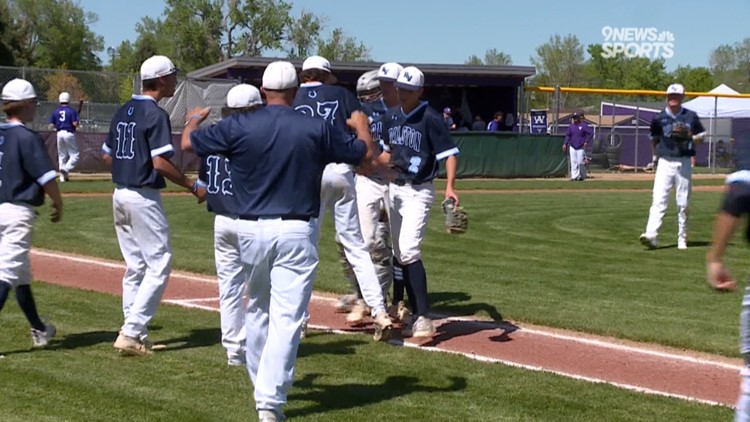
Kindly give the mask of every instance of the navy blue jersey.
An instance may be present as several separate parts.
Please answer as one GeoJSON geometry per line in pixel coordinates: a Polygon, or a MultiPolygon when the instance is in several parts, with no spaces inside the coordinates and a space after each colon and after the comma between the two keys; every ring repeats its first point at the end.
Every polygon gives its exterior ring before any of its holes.
{"type": "Polygon", "coordinates": [[[696,152],[692,139],[684,141],[678,141],[672,138],[672,127],[677,122],[685,124],[689,127],[692,134],[704,133],[705,129],[696,113],[683,107],[675,116],[666,109],[662,111],[653,118],[650,128],[651,138],[658,137],[659,141],[656,148],[657,155],[661,157],[674,157],[695,156],[696,152]]]}
{"type": "Polygon", "coordinates": [[[398,172],[395,183],[406,183],[419,184],[432,181],[438,175],[439,167],[438,161],[457,154],[459,150],[444,123],[442,116],[425,102],[421,102],[412,112],[406,115],[399,106],[388,109],[383,124],[383,132],[385,139],[386,150],[391,152],[391,163],[398,172]]]}
{"type": "Polygon", "coordinates": [[[214,125],[197,130],[190,135],[191,143],[196,154],[202,157],[219,153],[229,159],[233,190],[239,218],[294,216],[305,219],[319,215],[321,178],[324,167],[330,163],[360,164],[366,152],[366,146],[362,141],[346,136],[320,119],[308,117],[289,107],[269,105],[252,113],[234,114],[214,125]]]}
{"type": "Polygon", "coordinates": [[[26,203],[33,206],[41,206],[44,202],[44,193],[41,187],[56,177],[56,172],[49,156],[45,150],[43,141],[37,133],[18,123],[0,123],[0,203],[13,202],[26,203]]]}
{"type": "Polygon", "coordinates": [[[345,121],[350,117],[353,112],[361,109],[358,99],[349,91],[342,87],[314,82],[312,83],[303,83],[298,90],[293,105],[296,110],[307,115],[320,118],[332,124],[340,130],[348,133],[351,132],[345,121]]]}
{"type": "Polygon", "coordinates": [[[61,105],[50,115],[49,122],[50,124],[54,125],[57,131],[62,131],[75,132],[75,126],[72,124],[79,121],[79,119],[77,111],[68,105],[61,105]]]}
{"type": "Polygon", "coordinates": [[[208,211],[218,214],[231,217],[236,216],[236,207],[234,200],[229,159],[219,155],[210,155],[202,158],[201,162],[199,178],[205,186],[207,193],[206,199],[208,211]]]}
{"type": "Polygon", "coordinates": [[[370,131],[373,141],[382,144],[383,138],[383,124],[382,120],[386,113],[387,107],[381,98],[380,99],[372,102],[363,102],[361,105],[361,110],[368,116],[370,124],[370,131]]]}
{"type": "Polygon", "coordinates": [[[133,96],[133,98],[120,108],[113,117],[108,135],[101,150],[112,157],[112,181],[121,187],[131,187],[135,188],[146,187],[160,189],[166,186],[164,178],[153,167],[152,158],[159,156],[171,157],[174,153],[171,137],[171,126],[169,115],[159,107],[154,99],[148,96],[133,96]]]}

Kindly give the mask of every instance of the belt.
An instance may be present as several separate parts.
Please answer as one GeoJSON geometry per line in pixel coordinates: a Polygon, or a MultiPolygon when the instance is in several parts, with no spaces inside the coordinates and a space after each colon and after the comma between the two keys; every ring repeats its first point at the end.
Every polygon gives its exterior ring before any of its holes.
{"type": "Polygon", "coordinates": [[[305,221],[309,222],[313,217],[308,215],[294,214],[285,214],[283,215],[241,215],[237,218],[241,219],[239,220],[257,221],[261,219],[270,219],[293,220],[298,220],[305,221]]]}
{"type": "Polygon", "coordinates": [[[395,180],[392,182],[396,185],[400,186],[404,186],[408,184],[410,185],[412,183],[402,180],[395,180]]]}

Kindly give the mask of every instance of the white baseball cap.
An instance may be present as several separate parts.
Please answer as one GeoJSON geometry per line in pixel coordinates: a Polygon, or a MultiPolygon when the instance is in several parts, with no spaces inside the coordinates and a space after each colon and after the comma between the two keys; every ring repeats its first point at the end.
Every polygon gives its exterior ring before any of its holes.
{"type": "Polygon", "coordinates": [[[424,76],[422,72],[417,68],[413,66],[408,66],[399,74],[398,78],[395,83],[397,88],[402,89],[414,91],[418,90],[423,87],[424,83],[424,76]]]}
{"type": "Polygon", "coordinates": [[[667,95],[672,94],[684,95],[685,94],[685,90],[683,85],[681,84],[672,84],[667,88],[666,93],[667,95]]]}
{"type": "Polygon", "coordinates": [[[141,80],[146,80],[155,79],[175,73],[177,70],[172,61],[168,57],[160,55],[156,55],[149,58],[142,63],[140,71],[141,80]]]}
{"type": "Polygon", "coordinates": [[[304,61],[302,66],[302,70],[315,69],[319,69],[331,73],[331,66],[329,61],[323,57],[319,56],[310,56],[304,61]]]}
{"type": "Polygon", "coordinates": [[[277,61],[269,64],[265,70],[262,79],[262,87],[269,90],[284,90],[294,88],[298,86],[297,72],[293,64],[286,61],[277,61]]]}
{"type": "Polygon", "coordinates": [[[262,101],[260,91],[254,86],[247,84],[241,84],[231,88],[227,94],[227,107],[232,108],[240,108],[263,104],[262,101]]]}
{"type": "Polygon", "coordinates": [[[37,96],[33,87],[32,84],[25,80],[16,78],[6,83],[2,89],[1,98],[5,101],[19,101],[36,98],[37,96]]]}
{"type": "Polygon", "coordinates": [[[393,62],[389,62],[384,64],[380,66],[378,76],[378,80],[391,81],[396,81],[399,75],[403,70],[403,66],[397,63],[393,62]]]}
{"type": "Polygon", "coordinates": [[[69,93],[65,92],[62,92],[59,96],[59,102],[62,103],[69,103],[70,97],[69,93]]]}

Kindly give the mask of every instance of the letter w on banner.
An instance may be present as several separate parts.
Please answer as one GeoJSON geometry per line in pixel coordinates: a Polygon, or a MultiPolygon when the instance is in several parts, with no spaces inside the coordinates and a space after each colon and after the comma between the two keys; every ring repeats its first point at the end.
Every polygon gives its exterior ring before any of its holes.
{"type": "Polygon", "coordinates": [[[545,109],[536,110],[532,109],[530,112],[530,128],[532,134],[547,134],[547,110],[545,109]]]}

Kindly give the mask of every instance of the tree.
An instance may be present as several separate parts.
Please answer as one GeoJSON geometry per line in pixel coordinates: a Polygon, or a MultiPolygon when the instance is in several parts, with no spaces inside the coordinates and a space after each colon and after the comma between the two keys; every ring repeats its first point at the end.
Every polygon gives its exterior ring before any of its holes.
{"type": "Polygon", "coordinates": [[[287,45],[286,51],[289,59],[300,59],[312,55],[315,51],[320,34],[325,25],[325,19],[303,10],[298,19],[295,19],[289,27],[286,35],[287,45]]]}
{"type": "Polygon", "coordinates": [[[239,35],[235,44],[230,43],[227,47],[230,56],[237,54],[248,56],[260,56],[265,50],[282,49],[283,36],[293,21],[289,14],[292,5],[281,0],[234,0],[229,2],[228,19],[231,28],[227,31],[230,40],[234,38],[233,30],[239,30],[239,35]]]}
{"type": "Polygon", "coordinates": [[[46,76],[43,78],[47,81],[48,87],[46,91],[46,97],[49,99],[56,99],[61,92],[67,92],[70,94],[71,104],[80,101],[87,101],[89,98],[80,85],[79,80],[74,76],[62,69],[46,76]]]}
{"type": "Polygon", "coordinates": [[[750,38],[745,38],[744,40],[733,45],[725,44],[721,45],[712,51],[710,59],[710,69],[713,77],[716,83],[724,83],[742,92],[750,92],[750,86],[748,83],[748,71],[750,71],[750,38]]]}
{"type": "MultiPolygon", "coordinates": [[[[537,76],[533,79],[538,85],[552,86],[556,85],[563,86],[571,86],[580,85],[584,82],[582,77],[584,66],[584,59],[583,48],[576,36],[571,34],[562,37],[557,34],[550,37],[548,42],[537,47],[536,56],[530,58],[531,62],[537,68],[537,76]]],[[[565,107],[569,97],[562,94],[560,101],[561,106],[565,107]]]]}
{"type": "Polygon", "coordinates": [[[98,16],[90,12],[86,13],[79,5],[71,0],[7,0],[14,20],[13,25],[17,28],[21,41],[19,55],[16,61],[26,65],[54,68],[65,66],[70,69],[80,70],[101,69],[101,62],[96,53],[103,50],[103,38],[90,30],[89,26],[98,20],[98,16]]]}
{"type": "Polygon", "coordinates": [[[688,91],[705,92],[709,91],[715,87],[715,83],[710,70],[705,67],[699,67],[693,68],[689,66],[679,66],[671,75],[674,82],[683,84],[687,92],[688,91]]]}
{"type": "Polygon", "coordinates": [[[181,68],[191,70],[213,64],[222,59],[221,45],[223,14],[222,9],[224,0],[167,0],[165,9],[163,26],[157,26],[156,31],[159,39],[169,46],[177,66],[181,68]],[[165,34],[169,34],[168,39],[165,34]]]}
{"type": "Polygon", "coordinates": [[[125,40],[117,47],[114,50],[110,64],[110,70],[116,72],[127,72],[129,73],[138,72],[140,64],[135,60],[136,52],[135,46],[129,41],[125,40]]]}
{"type": "Polygon", "coordinates": [[[369,59],[369,50],[362,42],[358,42],[356,38],[346,36],[342,28],[335,28],[328,39],[319,38],[317,44],[317,54],[334,61],[364,61],[369,59]]]}
{"type": "Polygon", "coordinates": [[[510,56],[502,52],[500,52],[495,48],[486,50],[484,60],[475,55],[470,56],[466,61],[465,64],[470,65],[482,65],[505,66],[512,65],[512,60],[510,56]]]}

